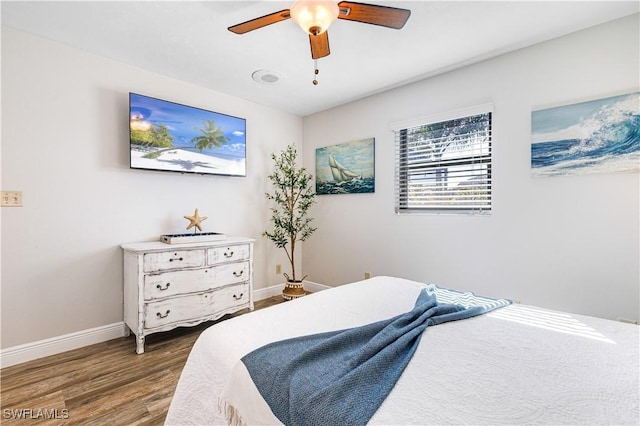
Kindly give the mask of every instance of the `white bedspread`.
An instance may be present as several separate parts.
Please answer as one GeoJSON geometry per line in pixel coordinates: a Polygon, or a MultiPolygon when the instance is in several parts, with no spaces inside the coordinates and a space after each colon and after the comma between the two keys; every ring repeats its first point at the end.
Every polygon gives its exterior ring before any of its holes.
{"type": "MultiPolygon", "coordinates": [[[[512,305],[478,317],[427,328],[415,355],[395,387],[371,420],[371,424],[599,424],[636,425],[640,424],[639,389],[640,362],[638,326],[522,305],[512,305]]],[[[243,379],[239,359],[247,353],[269,342],[297,336],[357,326],[393,316],[411,309],[423,284],[391,277],[376,278],[339,287],[221,322],[203,332],[195,344],[180,379],[165,422],[169,425],[214,425],[227,423],[219,407],[219,397],[242,394],[252,395],[251,383],[243,379]],[[240,378],[227,385],[232,374],[240,378]]],[[[252,424],[275,424],[275,417],[255,418],[264,414],[264,403],[257,398],[233,402],[241,415],[252,424]]]]}

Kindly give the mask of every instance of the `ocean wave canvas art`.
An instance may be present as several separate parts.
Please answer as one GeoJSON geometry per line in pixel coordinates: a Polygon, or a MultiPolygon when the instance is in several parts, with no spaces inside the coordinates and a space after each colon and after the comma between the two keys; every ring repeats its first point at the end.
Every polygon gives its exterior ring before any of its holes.
{"type": "Polygon", "coordinates": [[[546,176],[605,173],[640,172],[640,92],[534,111],[531,115],[531,167],[533,176],[546,176]]]}

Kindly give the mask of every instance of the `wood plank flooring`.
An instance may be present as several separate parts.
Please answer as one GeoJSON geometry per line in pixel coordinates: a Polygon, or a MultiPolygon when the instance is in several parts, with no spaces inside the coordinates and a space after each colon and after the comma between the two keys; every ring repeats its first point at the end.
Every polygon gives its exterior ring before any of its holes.
{"type": "MultiPolygon", "coordinates": [[[[8,425],[163,425],[177,382],[192,346],[201,332],[216,322],[248,312],[244,310],[216,321],[189,328],[179,328],[169,332],[149,335],[146,339],[144,354],[136,355],[133,335],[112,340],[5,368],[0,371],[0,424],[8,425]]],[[[280,295],[254,303],[257,310],[285,301],[280,295]]]]}

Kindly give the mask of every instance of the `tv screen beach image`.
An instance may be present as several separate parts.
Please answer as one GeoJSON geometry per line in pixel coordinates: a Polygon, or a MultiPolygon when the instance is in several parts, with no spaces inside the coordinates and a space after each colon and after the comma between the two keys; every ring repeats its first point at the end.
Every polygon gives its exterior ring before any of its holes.
{"type": "Polygon", "coordinates": [[[244,119],[141,95],[130,93],[130,168],[170,171],[201,174],[214,174],[236,176],[246,176],[246,123],[244,119]]]}

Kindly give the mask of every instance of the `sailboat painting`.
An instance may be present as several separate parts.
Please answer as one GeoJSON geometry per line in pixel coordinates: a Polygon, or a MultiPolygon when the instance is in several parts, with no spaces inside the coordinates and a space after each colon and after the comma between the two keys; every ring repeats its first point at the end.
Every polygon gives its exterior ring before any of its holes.
{"type": "Polygon", "coordinates": [[[594,173],[640,172],[640,92],[627,94],[547,109],[532,111],[531,163],[532,175],[537,177],[594,173]]]}
{"type": "Polygon", "coordinates": [[[329,146],[316,149],[316,191],[317,195],[330,194],[374,193],[375,189],[375,138],[361,140],[329,146]]]}

